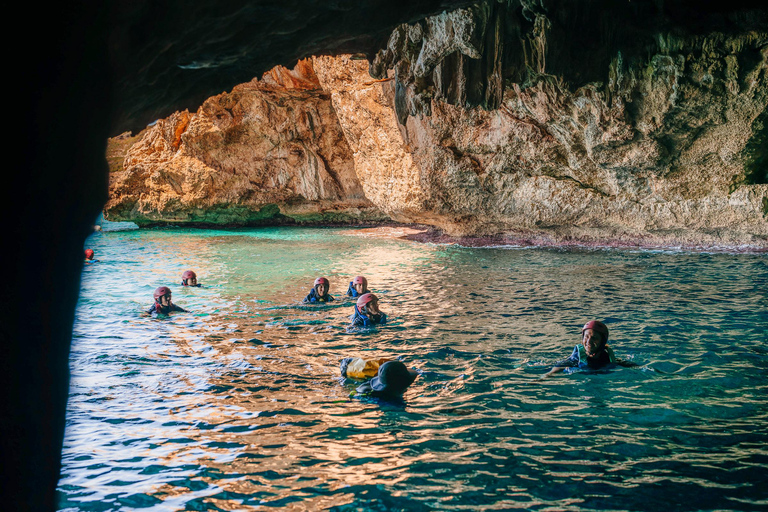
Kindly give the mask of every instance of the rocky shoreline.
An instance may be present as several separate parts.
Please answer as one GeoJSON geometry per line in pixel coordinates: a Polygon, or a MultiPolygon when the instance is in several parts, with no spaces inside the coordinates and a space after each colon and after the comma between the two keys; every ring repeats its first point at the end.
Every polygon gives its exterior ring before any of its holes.
{"type": "Polygon", "coordinates": [[[546,233],[527,233],[523,232],[484,236],[467,236],[459,237],[448,235],[429,226],[410,224],[385,223],[377,226],[359,226],[358,236],[401,239],[414,242],[477,248],[542,248],[565,249],[631,249],[655,251],[660,250],[695,252],[735,253],[748,254],[768,254],[768,243],[760,244],[730,244],[721,242],[708,244],[670,239],[663,242],[658,239],[644,238],[626,238],[611,240],[603,240],[563,236],[558,238],[546,233]]]}

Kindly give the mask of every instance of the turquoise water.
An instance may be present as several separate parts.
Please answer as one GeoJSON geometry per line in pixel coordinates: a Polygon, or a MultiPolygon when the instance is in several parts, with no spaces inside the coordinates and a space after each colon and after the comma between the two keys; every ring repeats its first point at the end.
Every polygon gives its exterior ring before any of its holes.
{"type": "Polygon", "coordinates": [[[61,510],[511,510],[764,510],[768,503],[768,378],[768,257],[764,254],[716,254],[620,250],[482,249],[411,243],[352,229],[273,228],[248,230],[138,230],[95,233],[87,242],[101,261],[84,268],[71,354],[72,377],[59,493],[61,510]],[[340,358],[355,356],[398,357],[421,373],[401,402],[391,403],[351,396],[356,385],[339,377],[340,358]],[[598,374],[561,375],[537,384],[533,381],[578,344],[580,326],[593,317],[607,322],[616,354],[642,365],[598,374]],[[340,298],[356,274],[366,275],[391,323],[372,332],[346,332],[351,301],[319,308],[298,305],[318,275],[330,277],[332,294],[340,298]],[[142,314],[152,303],[152,291],[163,284],[172,287],[175,303],[192,312],[155,320],[142,314]],[[185,289],[177,285],[184,270],[195,269],[204,288],[185,289]]]}

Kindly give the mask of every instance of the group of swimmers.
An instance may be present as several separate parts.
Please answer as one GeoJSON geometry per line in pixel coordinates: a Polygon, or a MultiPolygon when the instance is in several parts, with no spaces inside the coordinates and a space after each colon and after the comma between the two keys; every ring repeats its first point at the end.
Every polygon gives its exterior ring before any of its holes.
{"type": "MultiPolygon", "coordinates": [[[[379,310],[378,303],[378,297],[368,290],[368,280],[363,276],[356,276],[349,284],[346,294],[348,297],[357,298],[353,314],[350,318],[352,327],[370,327],[377,325],[385,324],[387,320],[387,315],[379,310]]],[[[330,283],[328,279],[324,277],[318,277],[314,282],[313,287],[302,302],[306,304],[321,304],[334,301],[336,299],[329,293],[330,287],[330,283]]]]}
{"type": "MultiPolygon", "coordinates": [[[[341,372],[344,377],[366,380],[356,389],[359,394],[388,398],[394,398],[402,395],[410,384],[415,380],[417,373],[409,369],[399,360],[373,360],[367,361],[360,358],[345,358],[341,363],[341,372]],[[354,372],[355,367],[361,365],[365,370],[354,372]]],[[[346,295],[356,299],[350,327],[360,327],[367,328],[387,323],[387,315],[379,310],[377,296],[368,290],[368,280],[363,276],[357,276],[350,282],[346,295]]],[[[153,316],[160,314],[166,315],[172,312],[187,312],[172,301],[172,291],[166,286],[160,286],[153,292],[154,302],[146,313],[153,316]]],[[[336,300],[330,293],[330,281],[325,277],[317,277],[311,290],[301,302],[305,304],[322,305],[336,300]]],[[[187,269],[182,275],[181,285],[185,287],[200,287],[195,272],[187,269]]]]}
{"type": "MultiPolygon", "coordinates": [[[[343,377],[366,380],[357,389],[357,393],[386,398],[395,398],[402,395],[418,376],[414,370],[409,370],[401,361],[385,359],[344,358],[341,362],[341,373],[343,377]]],[[[606,370],[616,366],[630,367],[639,366],[632,362],[617,358],[608,343],[609,330],[603,322],[593,320],[586,323],[581,330],[581,344],[575,346],[571,355],[567,358],[556,362],[551,370],[537,379],[538,382],[561,372],[570,372],[576,370],[606,370]]],[[[368,290],[368,280],[363,276],[356,276],[349,284],[346,296],[357,299],[355,304],[350,327],[360,327],[367,328],[387,323],[387,315],[379,310],[378,297],[368,290]]],[[[153,316],[175,312],[188,312],[172,302],[172,291],[166,286],[160,286],[154,292],[154,303],[146,313],[153,316]]],[[[330,293],[330,281],[325,277],[318,277],[302,303],[320,305],[329,303],[336,300],[330,293]]],[[[193,270],[187,270],[182,274],[181,285],[185,287],[201,287],[193,270]]],[[[87,262],[94,262],[94,251],[88,248],[85,252],[87,262]]]]}

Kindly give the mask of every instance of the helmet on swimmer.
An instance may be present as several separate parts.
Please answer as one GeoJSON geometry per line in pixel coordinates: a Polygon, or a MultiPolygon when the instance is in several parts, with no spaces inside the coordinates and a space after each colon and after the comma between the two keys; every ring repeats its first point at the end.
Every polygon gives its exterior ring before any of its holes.
{"type": "Polygon", "coordinates": [[[367,280],[365,277],[361,276],[357,276],[352,280],[353,285],[362,284],[364,289],[368,288],[367,287],[367,280]]]}
{"type": "Polygon", "coordinates": [[[156,301],[160,299],[162,296],[166,295],[170,295],[172,294],[171,289],[165,286],[162,286],[157,288],[154,292],[154,297],[156,301]]]}
{"type": "Polygon", "coordinates": [[[91,249],[86,249],[85,252],[85,256],[88,260],[89,259],[93,258],[94,254],[94,251],[91,249]]]}
{"type": "Polygon", "coordinates": [[[320,284],[324,284],[327,286],[329,286],[329,281],[327,278],[323,277],[319,277],[315,279],[314,284],[315,287],[319,285],[320,284]]]}
{"type": "Polygon", "coordinates": [[[357,305],[358,309],[365,307],[368,303],[373,302],[377,302],[378,298],[374,294],[370,293],[366,293],[362,295],[357,299],[357,305]]]}
{"type": "Polygon", "coordinates": [[[606,325],[599,321],[593,320],[586,323],[581,330],[582,334],[585,330],[590,329],[603,335],[606,342],[609,336],[609,331],[606,325]]]}
{"type": "Polygon", "coordinates": [[[182,279],[184,280],[191,279],[196,279],[196,275],[194,271],[190,270],[186,270],[182,275],[182,279]]]}

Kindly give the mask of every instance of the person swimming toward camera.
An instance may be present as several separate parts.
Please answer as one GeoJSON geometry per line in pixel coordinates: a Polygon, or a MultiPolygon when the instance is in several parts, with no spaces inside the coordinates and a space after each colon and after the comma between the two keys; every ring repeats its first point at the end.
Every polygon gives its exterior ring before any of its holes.
{"type": "Polygon", "coordinates": [[[190,270],[186,270],[182,275],[181,285],[189,287],[202,287],[197,281],[197,277],[194,271],[190,270]]]}
{"type": "Polygon", "coordinates": [[[366,278],[362,276],[356,276],[350,283],[346,295],[352,297],[358,297],[370,292],[367,288],[368,283],[366,278]]]}
{"type": "Polygon", "coordinates": [[[609,369],[616,366],[631,367],[639,366],[634,363],[616,358],[612,348],[607,345],[609,330],[603,322],[593,320],[586,323],[581,330],[582,338],[581,344],[575,346],[573,352],[568,358],[556,362],[551,370],[537,380],[542,380],[568,369],[593,370],[609,369]]]}
{"type": "Polygon", "coordinates": [[[171,289],[165,286],[160,286],[153,292],[155,302],[147,312],[149,314],[154,316],[158,314],[168,314],[172,312],[188,312],[188,311],[176,305],[172,301],[172,294],[171,289]]]}
{"type": "Polygon", "coordinates": [[[308,295],[301,301],[306,304],[320,304],[334,301],[336,299],[329,294],[330,283],[328,279],[324,277],[318,277],[314,282],[314,286],[308,295]]]}
{"type": "Polygon", "coordinates": [[[376,325],[385,324],[387,321],[387,315],[379,310],[378,303],[378,298],[373,293],[366,293],[359,297],[354,307],[354,313],[350,318],[352,327],[370,327],[376,325]]]}
{"type": "Polygon", "coordinates": [[[358,394],[382,398],[396,399],[401,397],[407,389],[414,381],[418,375],[416,371],[408,369],[402,361],[383,359],[365,360],[361,358],[346,358],[341,361],[341,373],[343,377],[348,378],[360,379],[371,378],[356,388],[358,394]]]}

